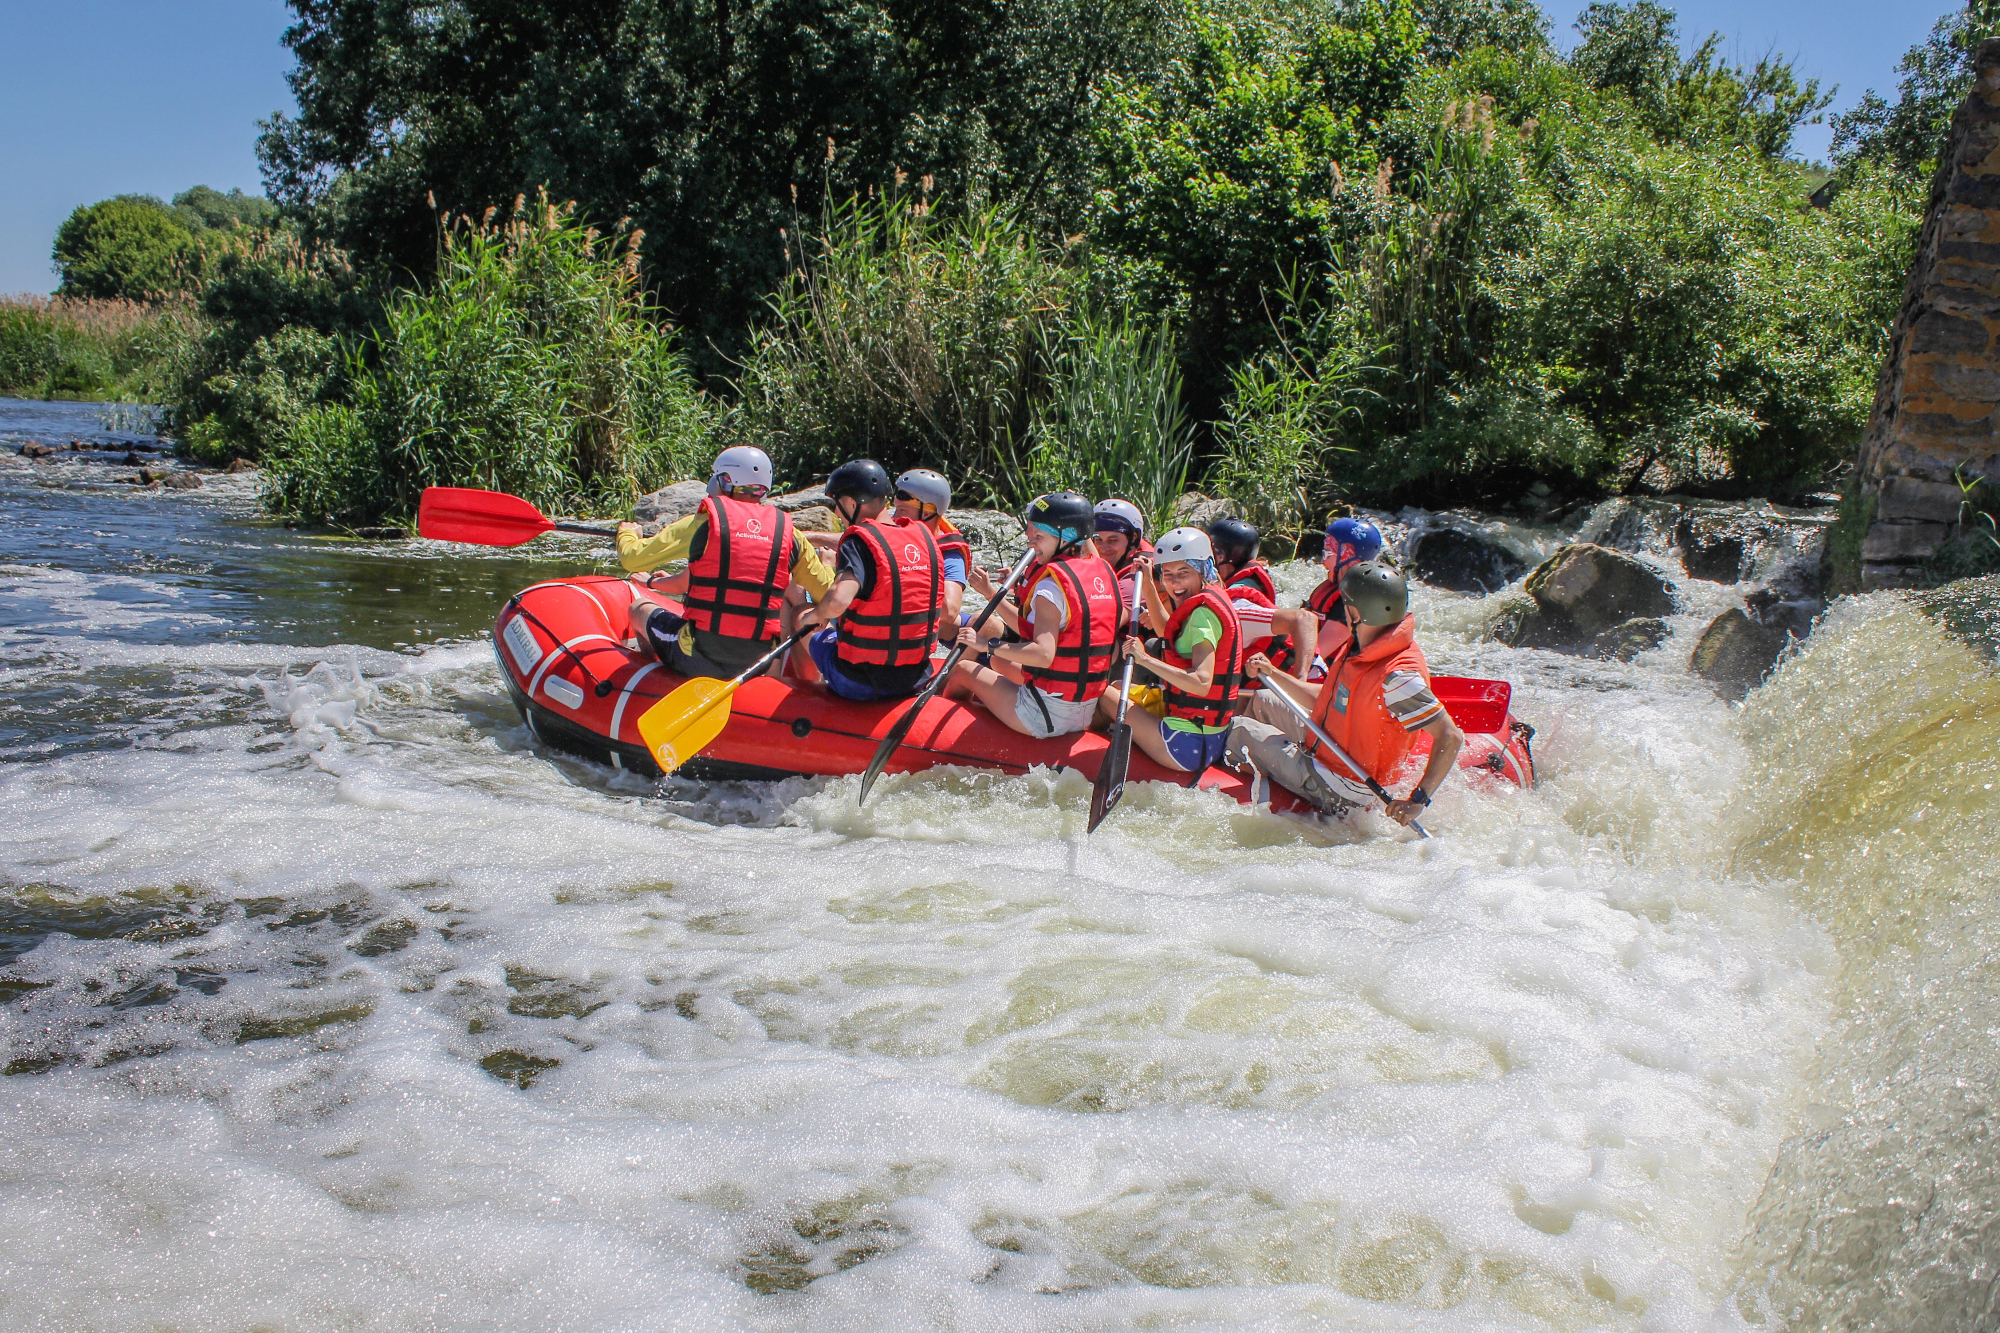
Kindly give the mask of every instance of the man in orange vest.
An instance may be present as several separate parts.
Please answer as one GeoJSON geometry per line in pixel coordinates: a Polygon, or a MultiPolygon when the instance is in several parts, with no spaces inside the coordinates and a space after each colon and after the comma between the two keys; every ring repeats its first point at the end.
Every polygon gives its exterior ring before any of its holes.
{"type": "Polygon", "coordinates": [[[1464,737],[1430,689],[1428,665],[1414,639],[1414,616],[1408,613],[1408,587],[1396,570],[1368,561],[1349,567],[1340,580],[1340,600],[1352,636],[1328,667],[1325,680],[1313,684],[1279,670],[1261,653],[1248,660],[1245,668],[1308,709],[1315,724],[1363,771],[1355,772],[1329,750],[1281,701],[1259,697],[1231,730],[1227,752],[1246,758],[1264,775],[1334,815],[1373,803],[1369,780],[1385,787],[1400,780],[1419,731],[1431,735],[1432,749],[1421,777],[1405,797],[1388,801],[1385,812],[1401,825],[1418,818],[1455,762],[1464,737]]]}
{"type": "Polygon", "coordinates": [[[799,617],[799,623],[824,626],[792,649],[793,669],[807,681],[821,681],[836,696],[860,702],[909,697],[920,689],[934,669],[930,654],[937,643],[945,564],[936,538],[925,522],[903,517],[882,518],[894,491],[887,473],[875,459],[858,459],[843,464],[831,473],[824,489],[834,510],[848,523],[836,553],[833,588],[799,617]]]}
{"type": "Polygon", "coordinates": [[[651,591],[682,597],[683,613],[670,612],[645,595],[635,598],[628,611],[634,634],[668,669],[687,677],[731,678],[768,653],[783,629],[785,591],[794,583],[811,596],[825,595],[834,577],[809,542],[800,539],[787,514],[766,503],[772,480],[771,461],[761,448],[737,445],[721,452],[714,461],[707,497],[694,513],[667,525],[648,540],[635,523],[620,523],[616,539],[620,562],[626,571],[640,574],[686,558],[686,572],[648,583],[651,591]]]}

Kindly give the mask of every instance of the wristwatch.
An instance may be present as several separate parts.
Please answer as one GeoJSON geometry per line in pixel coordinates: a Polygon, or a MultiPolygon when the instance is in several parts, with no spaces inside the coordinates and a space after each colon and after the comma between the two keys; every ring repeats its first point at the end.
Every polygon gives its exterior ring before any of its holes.
{"type": "Polygon", "coordinates": [[[1431,798],[1420,785],[1413,789],[1404,800],[1427,807],[1431,804],[1431,798]]]}

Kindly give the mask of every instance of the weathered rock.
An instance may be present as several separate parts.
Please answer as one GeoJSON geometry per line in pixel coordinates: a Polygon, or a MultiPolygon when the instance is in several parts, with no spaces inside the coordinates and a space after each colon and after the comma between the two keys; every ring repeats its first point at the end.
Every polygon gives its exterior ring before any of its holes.
{"type": "Polygon", "coordinates": [[[948,515],[950,522],[963,533],[972,547],[975,562],[988,567],[1010,568],[1023,549],[1024,529],[1018,517],[998,510],[952,509],[948,515]]]}
{"type": "Polygon", "coordinates": [[[1666,621],[1657,617],[1646,617],[1630,620],[1597,636],[1586,655],[1594,659],[1630,663],[1642,653],[1658,646],[1670,636],[1671,631],[1666,621]]]}
{"type": "Polygon", "coordinates": [[[20,456],[31,459],[36,459],[49,457],[58,451],[54,448],[44,443],[31,441],[20,446],[18,452],[20,456]]]}
{"type": "Polygon", "coordinates": [[[360,538],[374,540],[408,540],[412,534],[403,526],[373,526],[354,529],[354,535],[360,538]]]}
{"type": "Polygon", "coordinates": [[[1648,497],[1619,497],[1596,504],[1589,509],[1577,529],[1577,540],[1632,554],[1647,553],[1664,554],[1671,545],[1673,531],[1682,514],[1682,506],[1671,500],[1648,497]]]}
{"type": "Polygon", "coordinates": [[[1875,501],[1875,512],[1861,549],[1860,585],[1864,590],[1911,585],[1925,579],[1924,560],[1952,535],[1958,502],[1952,493],[1960,476],[2000,481],[2000,253],[2000,40],[1987,39],[1974,51],[1974,79],[1955,115],[1931,187],[1923,226],[1857,458],[1860,494],[1875,501]]]}
{"type": "Polygon", "coordinates": [[[139,474],[140,484],[146,485],[159,484],[168,489],[184,490],[201,488],[203,484],[201,477],[195,473],[160,467],[142,468],[139,474]]]}
{"type": "Polygon", "coordinates": [[[245,458],[239,457],[232,460],[223,470],[226,475],[240,475],[258,471],[257,465],[245,458]]]}
{"type": "Polygon", "coordinates": [[[1740,608],[1732,608],[1716,618],[1703,633],[1693,652],[1689,668],[1697,675],[1708,681],[1724,699],[1740,700],[1767,677],[1792,637],[1780,626],[1760,623],[1740,608]]]}
{"type": "Polygon", "coordinates": [[[1242,517],[1240,508],[1233,500],[1226,498],[1210,497],[1198,492],[1186,492],[1176,500],[1172,508],[1172,525],[1205,528],[1220,517],[1242,517]]]}
{"type": "Polygon", "coordinates": [[[674,483],[640,497],[633,505],[633,520],[643,525],[662,525],[693,513],[706,495],[706,482],[689,480],[674,483]]]}
{"type": "Polygon", "coordinates": [[[1688,500],[1673,530],[1674,544],[1690,577],[1729,584],[1757,577],[1784,584],[1796,596],[1817,596],[1825,535],[1833,520],[1828,513],[1780,508],[1767,502],[1733,503],[1688,500]]]}
{"type": "Polygon", "coordinates": [[[1622,631],[1629,622],[1672,615],[1676,605],[1673,589],[1655,569],[1629,556],[1595,544],[1579,543],[1565,547],[1531,573],[1523,588],[1535,605],[1508,618],[1503,610],[1502,639],[1510,644],[1575,654],[1592,654],[1607,631],[1622,631]]]}
{"type": "Polygon", "coordinates": [[[829,506],[830,502],[822,483],[799,491],[770,497],[768,502],[777,508],[790,512],[817,506],[829,506]]]}
{"type": "Polygon", "coordinates": [[[1472,520],[1454,515],[1431,515],[1407,539],[1403,548],[1404,565],[1426,584],[1462,592],[1494,593],[1526,574],[1533,564],[1523,551],[1496,532],[1472,520]]]}
{"type": "Polygon", "coordinates": [[[121,461],[124,465],[137,467],[143,465],[143,461],[135,450],[128,449],[127,453],[121,461]]]}
{"type": "Polygon", "coordinates": [[[844,531],[844,526],[832,509],[822,504],[798,510],[791,515],[796,530],[806,532],[838,533],[844,531]]]}

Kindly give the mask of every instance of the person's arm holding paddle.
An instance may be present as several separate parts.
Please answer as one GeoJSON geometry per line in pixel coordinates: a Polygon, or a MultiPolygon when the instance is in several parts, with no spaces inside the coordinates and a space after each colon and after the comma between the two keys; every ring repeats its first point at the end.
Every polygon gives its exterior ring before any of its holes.
{"type": "Polygon", "coordinates": [[[989,571],[974,565],[968,575],[971,588],[992,606],[992,618],[999,621],[1010,631],[1025,638],[1030,632],[1023,628],[1024,621],[1013,599],[1002,592],[995,601],[997,587],[989,571]]]}

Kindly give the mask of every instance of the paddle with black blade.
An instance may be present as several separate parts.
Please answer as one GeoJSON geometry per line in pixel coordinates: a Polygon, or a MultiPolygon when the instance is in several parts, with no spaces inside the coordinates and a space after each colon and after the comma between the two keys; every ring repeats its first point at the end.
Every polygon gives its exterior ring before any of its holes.
{"type": "Polygon", "coordinates": [[[688,681],[651,706],[638,720],[637,729],[663,772],[670,773],[711,743],[726,726],[732,713],[727,704],[739,687],[800,641],[813,627],[807,625],[788,637],[750,667],[729,680],[701,678],[688,681]]]}
{"type": "MultiPolygon", "coordinates": [[[[1351,771],[1362,777],[1370,791],[1387,805],[1395,799],[1359,765],[1320,727],[1313,721],[1310,713],[1275,682],[1270,682],[1268,692],[1282,701],[1331,754],[1338,759],[1351,771]]],[[[1423,839],[1431,837],[1419,822],[1412,820],[1409,826],[1423,839]]],[[[1330,681],[1326,688],[1332,688],[1330,681]]]]}
{"type": "MultiPolygon", "coordinates": [[[[1094,781],[1086,833],[1093,832],[1120,800],[1128,774],[1131,748],[1131,728],[1125,718],[1131,695],[1134,660],[1128,651],[1124,667],[1116,719],[1110,734],[1110,747],[1094,781]]],[[[1140,570],[1135,566],[1133,574],[1133,601],[1134,631],[1140,608],[1140,570]]]]}
{"type": "MultiPolygon", "coordinates": [[[[864,804],[874,783],[893,754],[901,745],[919,712],[944,685],[966,650],[965,644],[955,646],[931,680],[911,701],[909,706],[881,742],[862,776],[858,804],[864,804]]],[[[975,632],[982,628],[1007,592],[1021,576],[1035,555],[1034,548],[1026,551],[971,625],[975,632]]]]}
{"type": "Polygon", "coordinates": [[[417,520],[419,535],[429,539],[504,547],[519,546],[552,530],[615,538],[615,528],[559,522],[547,518],[531,503],[506,493],[471,488],[427,487],[421,494],[417,520]]]}

